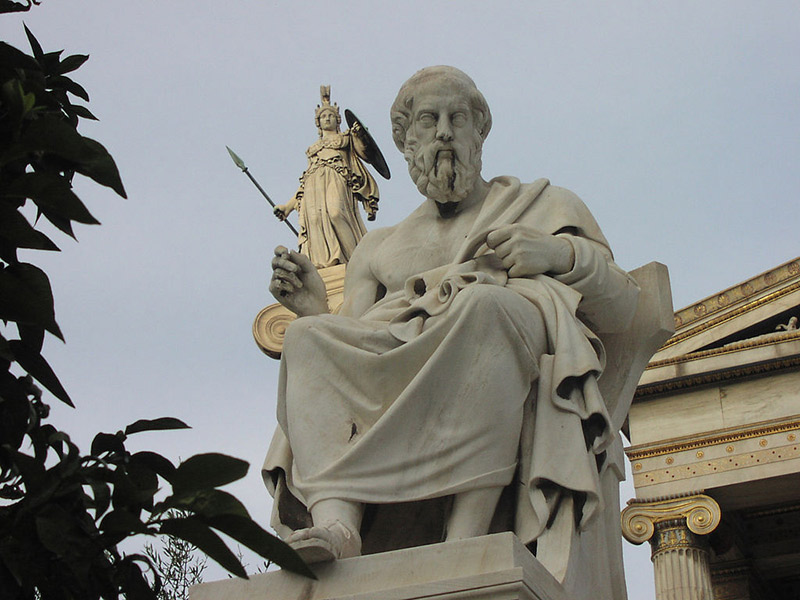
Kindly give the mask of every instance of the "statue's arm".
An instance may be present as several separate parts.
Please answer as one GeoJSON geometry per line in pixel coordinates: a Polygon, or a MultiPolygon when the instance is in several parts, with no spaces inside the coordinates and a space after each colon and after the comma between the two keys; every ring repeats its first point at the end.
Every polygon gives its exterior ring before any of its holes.
{"type": "Polygon", "coordinates": [[[296,210],[298,202],[299,195],[302,195],[302,188],[285,204],[276,206],[274,209],[274,213],[276,217],[280,220],[284,220],[292,211],[296,210]]]}
{"type": "Polygon", "coordinates": [[[579,309],[582,318],[595,332],[614,332],[626,330],[634,313],[638,296],[638,285],[627,273],[616,265],[603,235],[591,214],[580,199],[568,190],[550,185],[543,200],[550,217],[550,233],[536,229],[536,222],[523,216],[520,222],[499,227],[490,232],[486,240],[487,244],[501,258],[510,277],[530,277],[542,274],[548,275],[580,292],[583,297],[579,309]]]}
{"type": "Polygon", "coordinates": [[[583,296],[578,308],[583,320],[597,333],[621,332],[627,329],[635,312],[639,291],[638,283],[614,262],[610,250],[596,241],[566,232],[555,236],[570,243],[573,249],[574,261],[573,268],[564,273],[554,275],[555,279],[570,286],[583,296]]]}
{"type": "Polygon", "coordinates": [[[379,298],[379,292],[383,286],[374,275],[370,264],[370,260],[388,234],[388,229],[378,229],[370,232],[360,241],[348,263],[345,278],[343,303],[339,311],[340,315],[358,318],[374,305],[379,298]]]}
{"type": "Polygon", "coordinates": [[[369,159],[367,150],[367,146],[362,137],[362,129],[359,123],[354,123],[354,127],[346,131],[350,140],[352,151],[361,159],[369,162],[369,159]]]}

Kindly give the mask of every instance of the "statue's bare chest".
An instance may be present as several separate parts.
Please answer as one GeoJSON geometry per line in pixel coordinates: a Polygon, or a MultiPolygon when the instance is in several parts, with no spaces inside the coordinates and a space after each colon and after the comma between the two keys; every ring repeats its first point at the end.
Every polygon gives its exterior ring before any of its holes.
{"type": "Polygon", "coordinates": [[[466,215],[449,220],[439,218],[410,220],[400,224],[384,241],[371,260],[372,273],[387,289],[389,293],[401,289],[408,278],[452,262],[470,231],[473,219],[466,215]]]}

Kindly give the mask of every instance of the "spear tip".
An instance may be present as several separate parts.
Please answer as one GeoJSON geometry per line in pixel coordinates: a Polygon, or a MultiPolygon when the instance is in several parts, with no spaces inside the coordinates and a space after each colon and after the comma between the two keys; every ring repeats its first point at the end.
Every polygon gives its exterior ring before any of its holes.
{"type": "Polygon", "coordinates": [[[227,149],[232,159],[238,168],[244,171],[248,170],[244,162],[231,148],[226,145],[226,149],[227,149]]]}

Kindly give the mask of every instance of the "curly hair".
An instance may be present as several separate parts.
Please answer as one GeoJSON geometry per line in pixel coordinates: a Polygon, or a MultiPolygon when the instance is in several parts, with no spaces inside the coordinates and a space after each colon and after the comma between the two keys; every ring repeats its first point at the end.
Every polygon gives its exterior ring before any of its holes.
{"type": "Polygon", "coordinates": [[[471,78],[462,71],[454,67],[448,66],[430,66],[422,69],[416,73],[402,85],[392,106],[390,114],[391,118],[393,140],[400,151],[404,152],[406,135],[411,119],[414,96],[419,87],[432,80],[440,81],[443,86],[455,88],[466,96],[473,113],[473,120],[481,138],[485,140],[491,128],[492,122],[491,113],[487,102],[471,78]]]}

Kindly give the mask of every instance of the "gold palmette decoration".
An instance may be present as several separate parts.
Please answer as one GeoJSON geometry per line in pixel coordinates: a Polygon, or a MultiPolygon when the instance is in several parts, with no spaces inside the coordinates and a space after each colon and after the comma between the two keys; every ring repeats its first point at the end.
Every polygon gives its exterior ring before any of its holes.
{"type": "Polygon", "coordinates": [[[631,500],[621,515],[621,524],[623,536],[630,542],[634,544],[640,544],[648,540],[653,536],[657,524],[677,519],[685,520],[686,526],[691,532],[700,535],[706,535],[715,530],[721,520],[721,510],[715,499],[703,494],[697,494],[671,499],[666,499],[649,501],[631,500]]]}

